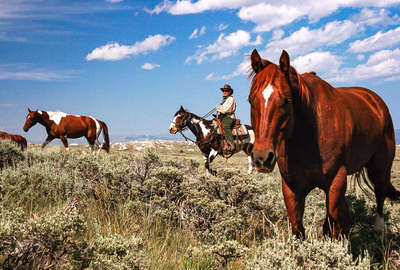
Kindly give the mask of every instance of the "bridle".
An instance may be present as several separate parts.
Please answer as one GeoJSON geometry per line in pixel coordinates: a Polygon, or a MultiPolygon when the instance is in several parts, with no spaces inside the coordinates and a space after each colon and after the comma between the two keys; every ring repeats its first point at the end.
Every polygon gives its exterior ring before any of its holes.
{"type": "MultiPolygon", "coordinates": [[[[193,114],[189,112],[186,112],[190,115],[182,122],[182,125],[178,125],[176,122],[172,122],[177,128],[178,126],[178,131],[176,132],[179,132],[185,140],[185,141],[189,141],[194,143],[198,145],[207,144],[212,140],[213,136],[211,138],[211,140],[207,141],[198,141],[196,137],[196,141],[193,140],[187,137],[183,132],[184,131],[188,129],[188,126],[191,121],[193,118],[193,114]]],[[[204,118],[208,117],[211,113],[215,111],[215,109],[213,109],[204,116],[200,118],[200,121],[204,120],[204,118]]],[[[193,124],[193,125],[197,132],[198,132],[198,126],[195,124],[193,124]]],[[[215,132],[217,130],[215,129],[211,135],[215,135],[214,134],[215,132]]]]}

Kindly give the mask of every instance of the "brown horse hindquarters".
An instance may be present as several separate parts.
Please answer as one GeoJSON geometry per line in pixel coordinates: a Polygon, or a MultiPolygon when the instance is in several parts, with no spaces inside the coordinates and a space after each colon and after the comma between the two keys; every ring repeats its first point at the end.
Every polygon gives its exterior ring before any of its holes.
{"type": "Polygon", "coordinates": [[[337,112],[343,119],[338,118],[337,123],[338,127],[336,139],[342,140],[343,161],[349,175],[356,172],[374,160],[375,166],[385,170],[390,168],[395,154],[394,131],[391,117],[387,107],[381,98],[375,93],[368,89],[357,87],[347,87],[345,88],[337,88],[336,91],[339,97],[339,102],[343,104],[337,112]],[[382,156],[377,159],[378,156],[382,156]]]}

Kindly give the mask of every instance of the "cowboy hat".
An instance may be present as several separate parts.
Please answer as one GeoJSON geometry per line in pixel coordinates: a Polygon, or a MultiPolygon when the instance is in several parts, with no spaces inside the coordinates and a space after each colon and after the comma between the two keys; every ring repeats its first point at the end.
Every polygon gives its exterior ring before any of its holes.
{"type": "Polygon", "coordinates": [[[221,91],[226,92],[224,91],[229,91],[233,93],[233,90],[229,84],[225,84],[223,88],[220,88],[221,91]]]}

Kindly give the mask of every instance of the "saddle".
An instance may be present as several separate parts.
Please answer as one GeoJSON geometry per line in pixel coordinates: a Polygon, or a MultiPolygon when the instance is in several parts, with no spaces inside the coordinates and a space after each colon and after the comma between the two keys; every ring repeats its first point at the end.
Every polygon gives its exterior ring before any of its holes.
{"type": "MultiPolygon", "coordinates": [[[[231,127],[233,136],[235,141],[236,149],[238,149],[238,147],[242,142],[242,141],[239,136],[247,135],[248,133],[247,129],[240,123],[240,119],[236,118],[231,127]]],[[[222,126],[222,123],[220,118],[216,117],[213,119],[217,122],[218,126],[218,129],[219,133],[224,139],[222,147],[223,151],[222,152],[225,158],[231,157],[230,156],[234,153],[226,153],[226,150],[230,144],[230,143],[226,138],[225,132],[222,126]]]]}

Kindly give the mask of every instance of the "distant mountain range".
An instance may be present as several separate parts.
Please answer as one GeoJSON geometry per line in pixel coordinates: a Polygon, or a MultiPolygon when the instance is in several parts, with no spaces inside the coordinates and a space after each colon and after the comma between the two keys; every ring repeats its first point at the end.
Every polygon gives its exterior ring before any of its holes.
{"type": "MultiPolygon", "coordinates": [[[[167,134],[165,135],[157,135],[159,136],[153,135],[138,135],[112,138],[112,142],[120,142],[135,141],[156,140],[162,140],[181,141],[185,139],[179,134],[175,134],[175,135],[171,134],[167,134]]],[[[400,145],[400,129],[395,129],[395,137],[396,145],[400,145]]],[[[191,133],[190,132],[186,134],[184,134],[190,137],[193,137],[191,133]]]]}
{"type": "MultiPolygon", "coordinates": [[[[157,140],[183,141],[185,139],[179,134],[167,134],[163,135],[143,135],[121,136],[111,136],[111,141],[112,143],[121,142],[136,141],[157,140]]],[[[395,136],[396,144],[400,146],[400,129],[396,129],[395,132],[395,136]]],[[[87,140],[80,138],[82,139],[69,140],[69,143],[87,144],[87,140]]],[[[55,140],[51,143],[57,145],[58,145],[62,144],[60,140],[55,140]]],[[[35,143],[39,144],[43,142],[42,140],[32,140],[31,143],[35,143]]],[[[194,139],[193,135],[189,132],[190,133],[184,134],[187,136],[193,139],[194,139]]],[[[101,134],[100,139],[101,141],[103,138],[101,134]]]]}

